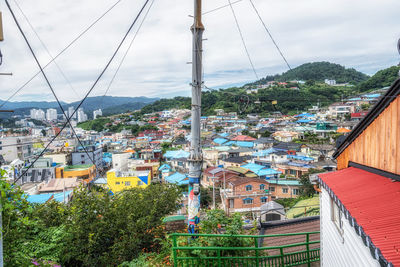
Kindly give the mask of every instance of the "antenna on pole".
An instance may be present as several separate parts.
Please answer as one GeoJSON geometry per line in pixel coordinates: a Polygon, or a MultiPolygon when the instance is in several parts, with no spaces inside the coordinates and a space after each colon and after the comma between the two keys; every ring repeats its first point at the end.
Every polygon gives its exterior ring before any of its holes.
{"type": "Polygon", "coordinates": [[[202,36],[204,29],[201,18],[202,16],[202,0],[194,0],[194,22],[191,29],[193,35],[192,44],[193,49],[192,54],[192,96],[191,119],[191,143],[189,160],[189,171],[188,220],[188,232],[193,234],[198,233],[198,226],[200,219],[200,181],[202,165],[202,158],[200,130],[201,102],[201,89],[203,85],[202,76],[202,36]]]}

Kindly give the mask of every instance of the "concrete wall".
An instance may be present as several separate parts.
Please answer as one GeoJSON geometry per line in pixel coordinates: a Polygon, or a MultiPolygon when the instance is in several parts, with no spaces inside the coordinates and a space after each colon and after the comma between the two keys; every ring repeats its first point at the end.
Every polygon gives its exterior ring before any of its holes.
{"type": "Polygon", "coordinates": [[[328,193],[325,189],[321,188],[322,192],[320,194],[320,202],[321,244],[321,266],[330,266],[335,267],[340,266],[344,267],[360,266],[366,267],[371,266],[380,266],[379,262],[372,257],[368,248],[363,243],[361,237],[357,235],[354,228],[350,225],[348,220],[343,215],[341,219],[342,223],[342,235],[336,225],[331,218],[331,212],[332,204],[331,199],[328,193]]]}

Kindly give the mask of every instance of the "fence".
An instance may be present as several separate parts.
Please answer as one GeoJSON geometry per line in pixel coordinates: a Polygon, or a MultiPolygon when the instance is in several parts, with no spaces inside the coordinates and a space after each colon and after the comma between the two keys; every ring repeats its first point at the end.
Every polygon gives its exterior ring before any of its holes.
{"type": "Polygon", "coordinates": [[[226,267],[238,267],[247,266],[264,267],[287,266],[295,266],[303,264],[310,266],[312,262],[316,262],[320,260],[320,248],[310,248],[310,245],[321,243],[318,241],[310,241],[310,236],[320,232],[306,232],[304,233],[277,234],[275,235],[235,235],[193,234],[177,233],[171,234],[173,245],[173,261],[175,267],[207,266],[226,267]],[[305,236],[304,242],[278,246],[270,246],[265,247],[259,244],[260,239],[271,237],[289,237],[292,236],[305,236]],[[232,247],[226,246],[207,246],[214,238],[219,239],[224,238],[229,245],[229,240],[247,240],[247,244],[250,244],[249,239],[253,245],[249,246],[232,247]],[[210,238],[205,242],[195,242],[202,238],[210,238]],[[182,243],[182,238],[186,239],[184,246],[179,246],[178,242],[182,243]],[[205,246],[190,246],[191,243],[195,245],[201,243],[205,246]],[[288,248],[292,252],[285,252],[288,248]],[[188,240],[196,240],[194,243],[188,240]],[[183,256],[178,254],[185,254],[183,256]]]}

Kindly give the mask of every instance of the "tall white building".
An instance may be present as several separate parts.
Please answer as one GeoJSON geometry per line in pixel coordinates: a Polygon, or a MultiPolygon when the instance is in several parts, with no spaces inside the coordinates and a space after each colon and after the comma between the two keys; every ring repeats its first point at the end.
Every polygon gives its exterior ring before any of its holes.
{"type": "MultiPolygon", "coordinates": [[[[69,106],[71,107],[68,107],[68,115],[70,118],[73,113],[75,109],[73,106],[69,106]]],[[[72,119],[76,119],[77,115],[77,111],[72,117],[72,119]]]]}
{"type": "Polygon", "coordinates": [[[93,113],[93,118],[96,119],[98,115],[99,116],[102,116],[102,110],[100,109],[96,110],[94,110],[93,113]]]}
{"type": "Polygon", "coordinates": [[[0,153],[3,157],[6,162],[10,162],[16,159],[24,160],[28,158],[33,155],[33,146],[32,137],[30,136],[13,136],[9,137],[4,137],[0,138],[0,153]]]}
{"type": "Polygon", "coordinates": [[[86,114],[84,113],[83,108],[79,108],[77,112],[78,123],[81,122],[83,122],[87,120],[88,118],[86,114]]]}
{"type": "Polygon", "coordinates": [[[43,110],[39,109],[31,109],[30,112],[30,117],[33,119],[40,120],[44,120],[45,118],[45,112],[43,110]]]}
{"type": "Polygon", "coordinates": [[[46,114],[46,119],[49,121],[57,120],[57,110],[55,109],[47,109],[46,114]]]}

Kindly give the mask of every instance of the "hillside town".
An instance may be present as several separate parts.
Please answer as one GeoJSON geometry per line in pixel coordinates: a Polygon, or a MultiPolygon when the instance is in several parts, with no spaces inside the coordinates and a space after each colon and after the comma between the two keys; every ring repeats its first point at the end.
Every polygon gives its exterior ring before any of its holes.
{"type": "MultiPolygon", "coordinates": [[[[167,1],[117,1],[113,4],[100,1],[61,2],[4,0],[5,5],[0,7],[0,83],[2,90],[0,105],[0,266],[104,266],[137,267],[273,266],[386,267],[400,266],[400,217],[395,211],[400,205],[400,66],[393,56],[393,41],[398,38],[396,3],[378,3],[364,0],[362,10],[358,3],[341,0],[318,2],[296,1],[269,3],[262,1],[184,1],[172,5],[167,1]],[[182,20],[189,13],[189,22],[182,20]]],[[[400,39],[396,47],[400,54],[400,39]]]]}

